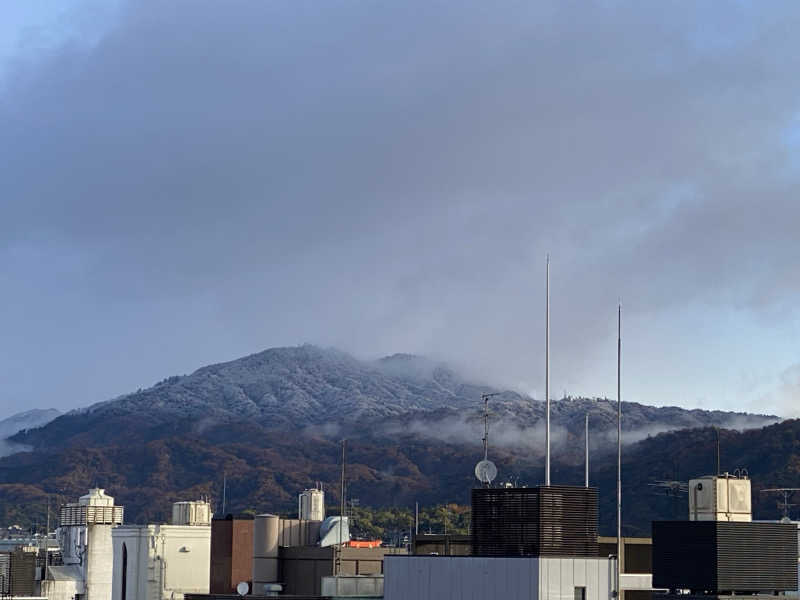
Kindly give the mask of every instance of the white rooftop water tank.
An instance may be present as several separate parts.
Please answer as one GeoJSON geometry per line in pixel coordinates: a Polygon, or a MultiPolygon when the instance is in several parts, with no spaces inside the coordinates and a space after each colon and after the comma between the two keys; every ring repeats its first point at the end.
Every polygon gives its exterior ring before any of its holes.
{"type": "Polygon", "coordinates": [[[173,503],[172,516],[172,525],[195,526],[209,526],[211,521],[211,508],[209,503],[205,501],[183,501],[173,503]]]}
{"type": "Polygon", "coordinates": [[[300,520],[319,521],[323,521],[325,517],[324,492],[320,489],[313,488],[307,489],[300,493],[299,498],[299,502],[298,515],[300,520]]]}
{"type": "Polygon", "coordinates": [[[726,474],[711,476],[706,476],[690,480],[689,485],[689,519],[693,521],[752,521],[751,494],[751,481],[745,476],[730,475],[726,474]]]}

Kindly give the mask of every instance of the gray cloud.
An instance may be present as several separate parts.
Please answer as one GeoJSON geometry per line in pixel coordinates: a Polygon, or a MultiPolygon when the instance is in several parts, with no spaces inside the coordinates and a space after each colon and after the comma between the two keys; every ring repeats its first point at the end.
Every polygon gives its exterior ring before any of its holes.
{"type": "MultiPolygon", "coordinates": [[[[261,2],[125,2],[103,35],[79,35],[86,13],[78,10],[69,42],[6,66],[0,101],[0,195],[0,275],[5,282],[0,367],[8,406],[88,404],[198,366],[274,345],[317,341],[369,356],[400,351],[421,352],[454,361],[478,376],[541,396],[543,255],[553,252],[554,389],[600,396],[613,390],[613,307],[621,295],[626,304],[626,392],[631,400],[691,404],[725,386],[731,370],[744,370],[776,336],[786,343],[786,323],[797,323],[798,255],[798,80],[797,5],[773,4],[770,11],[744,2],[680,7],[629,2],[508,4],[450,3],[261,2]]],[[[756,366],[771,380],[797,357],[782,354],[756,366]]],[[[723,391],[709,403],[730,409],[744,400],[723,391]]]]}
{"type": "Polygon", "coordinates": [[[752,404],[753,407],[768,407],[776,412],[783,414],[791,418],[796,418],[800,417],[800,376],[800,363],[795,363],[781,372],[779,376],[779,384],[772,389],[769,393],[757,398],[752,404]]]}

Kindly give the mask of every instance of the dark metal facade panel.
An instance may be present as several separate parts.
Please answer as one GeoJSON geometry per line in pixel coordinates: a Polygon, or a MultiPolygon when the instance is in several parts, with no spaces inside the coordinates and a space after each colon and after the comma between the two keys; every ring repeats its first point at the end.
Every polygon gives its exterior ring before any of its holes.
{"type": "Polygon", "coordinates": [[[10,592],[12,596],[34,596],[35,578],[36,553],[17,550],[10,554],[10,592]]]}
{"type": "Polygon", "coordinates": [[[227,518],[216,518],[212,520],[211,527],[210,572],[210,592],[219,594],[234,593],[238,583],[243,581],[252,584],[253,535],[254,521],[251,516],[243,519],[229,514],[227,518]]]}
{"type": "Polygon", "coordinates": [[[477,488],[472,490],[472,540],[473,556],[535,556],[596,557],[598,552],[597,533],[598,516],[596,488],[565,486],[543,486],[532,488],[477,488]]]}
{"type": "Polygon", "coordinates": [[[712,592],[756,592],[789,591],[798,589],[797,558],[798,554],[797,525],[777,523],[673,521],[675,522],[653,522],[653,587],[712,592]]]}
{"type": "Polygon", "coordinates": [[[0,596],[4,597],[10,595],[10,573],[11,553],[7,552],[0,552],[0,596]]]}

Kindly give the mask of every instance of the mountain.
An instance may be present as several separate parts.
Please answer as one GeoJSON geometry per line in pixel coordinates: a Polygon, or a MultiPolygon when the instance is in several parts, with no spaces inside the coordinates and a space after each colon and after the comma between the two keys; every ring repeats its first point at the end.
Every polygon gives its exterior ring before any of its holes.
{"type": "MultiPolygon", "coordinates": [[[[292,510],[298,491],[315,481],[325,482],[329,500],[337,498],[339,439],[348,438],[348,476],[350,495],[371,506],[450,501],[468,503],[474,464],[481,455],[482,420],[480,394],[498,391],[467,379],[441,363],[403,354],[367,362],[336,350],[302,346],[276,348],[229,362],[204,367],[189,375],[171,377],[151,387],[63,415],[42,427],[19,432],[11,440],[34,449],[0,459],[0,523],[16,517],[54,495],[61,501],[79,495],[97,481],[126,506],[126,520],[141,521],[165,518],[171,501],[205,495],[218,499],[224,472],[228,483],[228,502],[232,510],[292,510]]],[[[779,420],[773,416],[649,406],[625,402],[623,423],[626,459],[641,479],[671,478],[676,469],[671,457],[684,455],[685,447],[669,431],[692,428],[698,445],[713,444],[710,426],[728,429],[762,428],[779,420]],[[657,464],[652,462],[653,451],[641,451],[656,439],[675,446],[657,464]]],[[[615,462],[616,405],[607,399],[566,398],[552,403],[553,480],[581,484],[584,414],[590,414],[593,473],[602,478],[615,462]]],[[[543,402],[507,390],[491,399],[490,453],[503,479],[537,484],[542,476],[543,402]]],[[[633,496],[634,531],[660,510],[647,511],[648,500],[633,496]]],[[[680,476],[699,475],[688,467],[705,463],[698,457],[685,457],[680,476]]],[[[742,434],[725,431],[732,441],[742,434]]],[[[599,479],[604,499],[606,479],[599,479]]]]}
{"type": "Polygon", "coordinates": [[[400,354],[377,361],[360,361],[340,351],[306,346],[273,349],[232,361],[201,368],[190,375],[169,377],[150,388],[70,412],[41,429],[27,432],[16,437],[15,441],[39,448],[76,444],[119,441],[119,435],[132,435],[137,440],[159,438],[190,426],[199,432],[211,425],[221,425],[243,421],[258,424],[269,429],[299,430],[309,426],[340,425],[374,422],[412,412],[448,408],[463,409],[474,405],[481,392],[490,389],[463,382],[443,365],[400,354]],[[112,424],[128,424],[136,420],[135,431],[115,428],[112,424]]]}
{"type": "MultiPolygon", "coordinates": [[[[275,348],[232,361],[203,367],[189,375],[170,377],[149,388],[65,414],[41,428],[20,433],[12,440],[42,449],[77,445],[158,439],[191,430],[198,434],[210,427],[245,422],[271,430],[300,431],[313,427],[322,431],[358,430],[369,424],[370,430],[391,431],[393,425],[408,427],[420,423],[435,424],[431,433],[437,437],[465,430],[465,438],[477,439],[481,432],[471,424],[480,419],[480,394],[500,392],[488,386],[469,382],[445,365],[417,356],[398,354],[375,361],[361,361],[341,351],[308,346],[275,348]]],[[[715,425],[727,428],[757,427],[778,420],[773,416],[649,406],[626,402],[624,427],[629,441],[671,429],[715,425]]],[[[555,429],[582,435],[584,414],[589,413],[595,430],[602,432],[615,428],[616,405],[606,399],[566,399],[552,404],[552,418],[555,429]]],[[[507,437],[507,429],[534,427],[544,419],[544,403],[507,390],[491,400],[493,427],[501,432],[500,443],[507,437]]]]}
{"type": "Polygon", "coordinates": [[[34,409],[18,413],[0,421],[0,456],[3,456],[26,450],[27,446],[9,441],[6,439],[22,430],[36,428],[45,425],[60,415],[62,413],[56,409],[34,409]]]}
{"type": "Polygon", "coordinates": [[[33,409],[15,414],[0,421],[0,439],[4,439],[9,437],[24,429],[30,429],[40,427],[45,425],[62,414],[59,410],[51,408],[52,409],[33,409]]]}

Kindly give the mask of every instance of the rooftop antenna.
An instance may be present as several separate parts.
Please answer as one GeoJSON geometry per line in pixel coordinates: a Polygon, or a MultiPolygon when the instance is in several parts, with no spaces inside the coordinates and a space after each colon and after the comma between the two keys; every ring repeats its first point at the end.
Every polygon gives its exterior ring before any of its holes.
{"type": "Polygon", "coordinates": [[[716,435],[716,473],[718,477],[721,473],[720,464],[720,434],[719,427],[715,426],[714,428],[716,435]]]}
{"type": "Polygon", "coordinates": [[[585,487],[589,488],[589,416],[588,411],[585,416],[585,487]]]}
{"type": "Polygon", "coordinates": [[[800,488],[770,488],[761,490],[761,493],[781,493],[783,496],[783,502],[780,504],[783,508],[783,521],[789,521],[789,507],[797,505],[788,502],[789,496],[796,491],[800,491],[800,488]]]}
{"type": "Polygon", "coordinates": [[[489,415],[488,402],[489,398],[500,395],[499,391],[494,393],[482,394],[481,398],[484,404],[484,436],[482,440],[484,449],[484,460],[488,460],[488,443],[489,421],[489,415]]]}
{"type": "Polygon", "coordinates": [[[340,498],[340,518],[338,536],[338,544],[336,550],[336,561],[334,574],[338,576],[341,574],[341,559],[343,539],[343,530],[345,515],[345,508],[346,504],[345,493],[346,493],[345,484],[346,454],[346,439],[342,439],[342,458],[340,498]]]}
{"type": "Polygon", "coordinates": [[[622,551],[621,522],[622,516],[621,461],[621,349],[621,301],[618,305],[618,325],[617,368],[617,477],[617,560],[616,562],[617,586],[616,594],[618,598],[620,594],[620,582],[622,551]]]}
{"type": "Polygon", "coordinates": [[[550,256],[548,252],[546,259],[546,361],[545,384],[546,407],[545,452],[545,486],[550,486],[550,395],[549,390],[550,368],[549,352],[550,340],[550,299],[549,284],[550,256]]]}
{"type": "Polygon", "coordinates": [[[497,469],[493,462],[488,460],[488,442],[489,420],[488,399],[501,394],[499,392],[482,394],[481,398],[484,404],[484,436],[482,439],[484,451],[484,458],[475,466],[475,475],[477,479],[483,483],[484,487],[488,487],[497,475],[497,469]]]}
{"type": "Polygon", "coordinates": [[[223,475],[223,489],[222,512],[223,518],[226,514],[226,479],[226,473],[224,470],[223,475]]]}
{"type": "Polygon", "coordinates": [[[688,483],[677,480],[655,480],[654,482],[648,483],[648,486],[660,490],[664,490],[664,495],[673,497],[680,498],[682,494],[688,494],[688,483]]]}

